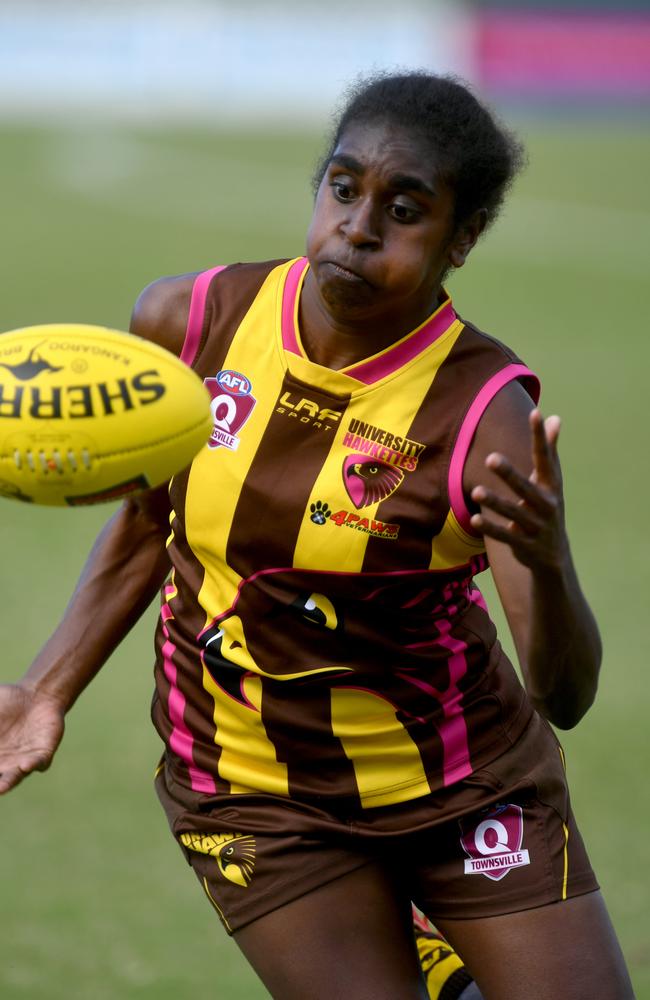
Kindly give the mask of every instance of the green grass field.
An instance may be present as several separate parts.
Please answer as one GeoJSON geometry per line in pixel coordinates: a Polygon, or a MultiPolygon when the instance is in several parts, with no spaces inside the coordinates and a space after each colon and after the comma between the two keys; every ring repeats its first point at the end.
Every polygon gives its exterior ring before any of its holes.
{"type": "MultiPolygon", "coordinates": [[[[568,121],[551,126],[537,121],[523,126],[532,162],[498,225],[451,285],[459,311],[510,344],[542,375],[544,409],[564,416],[562,447],[571,535],[581,577],[602,624],[606,655],[599,701],[578,729],[564,736],[576,812],[628,958],[639,999],[650,1000],[650,786],[643,768],[649,761],[649,545],[642,535],[649,483],[645,401],[648,367],[648,302],[650,137],[643,125],[568,121]]],[[[202,995],[227,1000],[255,1000],[266,995],[220,927],[167,831],[150,783],[160,744],[148,721],[152,663],[152,610],[70,714],[66,738],[49,774],[35,776],[0,803],[0,997],[4,1000],[169,1000],[202,995]]],[[[97,127],[0,128],[3,260],[0,329],[67,319],[125,327],[138,290],[156,277],[236,260],[296,255],[302,251],[310,207],[309,175],[319,146],[313,136],[222,135],[201,131],[131,131],[97,127]]],[[[108,510],[34,510],[0,499],[0,577],[2,592],[2,679],[16,679],[60,616],[89,546],[108,510]]]]}

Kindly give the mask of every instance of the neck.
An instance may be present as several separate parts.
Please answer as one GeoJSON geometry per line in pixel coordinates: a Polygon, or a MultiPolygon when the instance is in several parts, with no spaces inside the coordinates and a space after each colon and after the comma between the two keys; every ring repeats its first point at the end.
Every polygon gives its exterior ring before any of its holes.
{"type": "Polygon", "coordinates": [[[355,364],[384,350],[401,339],[426,320],[446,296],[440,287],[431,299],[406,315],[401,311],[393,317],[385,312],[376,317],[370,315],[357,317],[352,313],[337,315],[330,310],[320,295],[312,273],[307,271],[299,300],[298,320],[302,344],[309,360],[336,371],[355,364]]]}

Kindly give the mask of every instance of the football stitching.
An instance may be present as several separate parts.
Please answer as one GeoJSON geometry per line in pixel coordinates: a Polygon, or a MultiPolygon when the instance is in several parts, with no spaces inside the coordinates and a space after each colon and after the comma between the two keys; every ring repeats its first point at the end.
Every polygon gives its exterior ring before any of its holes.
{"type": "MultiPolygon", "coordinates": [[[[143,445],[109,452],[95,452],[90,457],[96,459],[105,459],[135,453],[141,451],[146,451],[166,441],[172,441],[191,433],[205,422],[205,417],[202,420],[197,422],[181,431],[150,441],[143,445]]],[[[0,460],[9,459],[13,460],[13,453],[5,452],[0,452],[0,460]]],[[[206,432],[206,443],[209,436],[206,432]]]]}

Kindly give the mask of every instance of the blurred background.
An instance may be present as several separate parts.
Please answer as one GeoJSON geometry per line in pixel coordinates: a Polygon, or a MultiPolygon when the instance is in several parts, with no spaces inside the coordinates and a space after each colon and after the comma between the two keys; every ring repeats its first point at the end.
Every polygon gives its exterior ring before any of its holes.
{"type": "MultiPolygon", "coordinates": [[[[426,68],[465,76],[517,128],[529,147],[530,163],[497,225],[450,286],[459,312],[512,346],[542,376],[544,409],[564,416],[562,448],[571,538],[582,579],[602,625],[606,653],[599,702],[575,731],[563,735],[575,809],[631,968],[639,999],[650,1000],[650,792],[644,768],[650,764],[648,658],[649,547],[645,531],[649,478],[645,399],[648,366],[650,179],[650,5],[646,2],[382,2],[209,2],[205,0],[96,0],[92,2],[0,2],[0,217],[2,221],[0,329],[66,320],[126,327],[137,292],[156,277],[238,260],[299,255],[310,213],[310,176],[340,92],[358,73],[379,68],[426,68]]],[[[166,829],[150,780],[161,748],[148,720],[152,664],[153,608],[70,714],[66,739],[48,776],[36,775],[0,804],[0,996],[5,1000],[164,1000],[201,994],[230,1000],[256,1000],[266,995],[223,932],[166,829]]],[[[33,510],[0,499],[3,680],[17,679],[59,617],[94,536],[111,510],[33,510]]]]}

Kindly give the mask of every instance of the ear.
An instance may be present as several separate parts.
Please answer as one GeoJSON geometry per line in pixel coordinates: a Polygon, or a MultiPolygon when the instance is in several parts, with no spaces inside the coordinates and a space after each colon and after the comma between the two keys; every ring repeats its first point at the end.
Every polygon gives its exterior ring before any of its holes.
{"type": "Polygon", "coordinates": [[[455,269],[463,266],[470,252],[473,248],[486,225],[487,219],[487,210],[483,208],[477,211],[459,226],[451,242],[449,254],[450,263],[455,269]]]}

